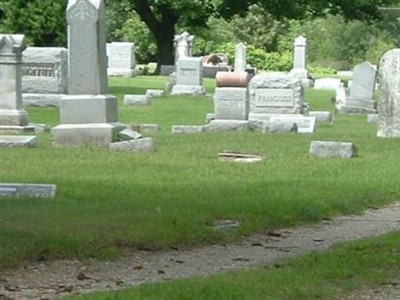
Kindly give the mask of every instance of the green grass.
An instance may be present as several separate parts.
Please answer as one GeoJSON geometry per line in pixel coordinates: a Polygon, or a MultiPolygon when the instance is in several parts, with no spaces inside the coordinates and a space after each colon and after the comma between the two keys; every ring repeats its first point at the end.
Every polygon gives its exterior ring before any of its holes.
{"type": "Polygon", "coordinates": [[[377,238],[343,244],[334,247],[327,252],[310,254],[290,259],[280,261],[256,269],[244,271],[232,271],[212,276],[207,278],[199,277],[163,283],[144,284],[137,287],[116,292],[98,293],[90,295],[72,297],[67,299],[82,300],[107,300],[138,299],[144,300],[201,299],[213,300],[234,299],[248,300],[265,299],[271,300],[286,299],[306,300],[319,299],[338,299],[361,288],[367,288],[378,287],[400,276],[400,230],[377,238]]]}
{"type": "MultiPolygon", "coordinates": [[[[398,154],[400,139],[376,139],[377,125],[366,123],[366,116],[350,115],[337,115],[334,124],[320,125],[315,134],[263,134],[259,132],[222,132],[192,135],[171,135],[171,126],[175,124],[204,124],[205,114],[214,110],[211,97],[167,97],[155,99],[149,107],[119,106],[120,121],[124,123],[158,123],[162,131],[147,134],[155,139],[157,151],[149,154],[118,153],[96,148],[52,148],[50,133],[38,134],[38,147],[31,149],[0,149],[0,182],[54,183],[58,189],[56,199],[0,198],[0,268],[14,266],[27,259],[79,258],[90,257],[105,259],[117,257],[123,247],[162,249],[172,245],[187,246],[230,241],[243,235],[268,229],[302,224],[341,214],[358,213],[367,207],[379,205],[400,199],[400,179],[398,175],[398,154]],[[352,141],[359,149],[359,157],[354,159],[316,159],[308,156],[310,140],[352,141]],[[217,161],[217,153],[225,149],[263,154],[268,158],[261,163],[244,165],[217,161]],[[239,220],[242,226],[232,232],[217,232],[210,225],[214,220],[223,218],[239,220]]],[[[117,96],[121,105],[123,93],[143,93],[148,88],[164,88],[167,77],[143,76],[129,79],[110,78],[110,92],[117,96]]],[[[314,91],[306,90],[306,99],[314,110],[332,110],[329,92],[314,91]]],[[[30,122],[53,124],[59,123],[57,109],[29,108],[30,122]]],[[[213,82],[206,79],[207,90],[212,92],[213,82]]]]}

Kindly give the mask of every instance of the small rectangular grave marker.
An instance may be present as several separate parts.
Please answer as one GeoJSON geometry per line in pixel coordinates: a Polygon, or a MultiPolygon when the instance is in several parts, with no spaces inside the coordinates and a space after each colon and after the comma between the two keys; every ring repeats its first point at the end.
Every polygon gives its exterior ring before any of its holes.
{"type": "Polygon", "coordinates": [[[56,191],[56,185],[52,184],[36,184],[14,183],[0,183],[0,197],[6,197],[23,196],[43,198],[51,198],[55,197],[56,191]]]}

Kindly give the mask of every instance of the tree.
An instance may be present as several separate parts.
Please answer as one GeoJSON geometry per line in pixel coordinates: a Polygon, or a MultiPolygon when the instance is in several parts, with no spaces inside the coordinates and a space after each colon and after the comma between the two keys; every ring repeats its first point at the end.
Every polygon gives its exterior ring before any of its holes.
{"type": "Polygon", "coordinates": [[[0,7],[0,24],[1,32],[6,33],[22,33],[26,35],[27,44],[38,46],[66,46],[66,25],[65,12],[67,4],[65,0],[2,0],[0,7]]]}
{"type": "Polygon", "coordinates": [[[157,47],[157,66],[156,73],[159,69],[161,64],[173,64],[173,40],[176,26],[191,28],[195,26],[201,27],[205,26],[210,15],[218,15],[229,18],[238,13],[245,13],[252,4],[258,4],[271,14],[271,16],[278,18],[288,18],[301,19],[310,16],[320,16],[328,14],[341,14],[347,19],[355,19],[372,20],[380,17],[379,6],[386,6],[398,1],[396,0],[278,0],[243,0],[239,1],[223,0],[128,0],[132,7],[146,24],[155,38],[157,47]]]}

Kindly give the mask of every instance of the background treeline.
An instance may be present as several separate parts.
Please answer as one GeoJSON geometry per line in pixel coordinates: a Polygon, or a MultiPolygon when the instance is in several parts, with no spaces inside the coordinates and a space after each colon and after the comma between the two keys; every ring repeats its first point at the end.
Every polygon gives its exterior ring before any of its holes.
{"type": "MultiPolygon", "coordinates": [[[[399,34],[400,30],[399,11],[386,10],[381,20],[348,20],[340,15],[327,14],[321,17],[306,16],[300,20],[292,20],[269,14],[266,10],[259,5],[253,3],[245,14],[237,14],[228,19],[214,16],[209,17],[205,26],[180,22],[176,24],[175,32],[179,33],[185,30],[196,36],[194,55],[206,55],[219,52],[227,53],[233,62],[235,43],[244,42],[248,48],[248,63],[260,69],[279,70],[291,70],[294,38],[301,34],[307,38],[308,46],[308,58],[310,69],[321,73],[329,73],[339,69],[348,69],[360,62],[367,60],[376,64],[383,53],[399,44],[400,40],[399,34]]],[[[0,5],[0,32],[25,33],[29,45],[39,46],[66,46],[66,27],[65,12],[67,1],[61,0],[1,0],[0,5]]],[[[155,38],[128,1],[107,1],[108,41],[127,41],[135,43],[138,63],[156,62],[157,44],[155,38]]]]}

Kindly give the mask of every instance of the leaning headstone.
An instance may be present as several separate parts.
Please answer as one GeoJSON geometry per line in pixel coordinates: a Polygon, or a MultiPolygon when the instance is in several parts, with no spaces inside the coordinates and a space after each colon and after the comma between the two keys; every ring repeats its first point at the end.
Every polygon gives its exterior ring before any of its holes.
{"type": "Polygon", "coordinates": [[[155,143],[153,139],[153,138],[148,137],[146,138],[137,139],[131,140],[118,142],[114,142],[109,145],[109,149],[112,151],[131,152],[153,152],[155,149],[155,143]]]}
{"type": "Polygon", "coordinates": [[[353,143],[347,142],[322,141],[321,141],[311,141],[309,150],[309,154],[314,157],[327,158],[335,157],[346,158],[351,158],[357,156],[357,149],[353,143]]]}
{"type": "Polygon", "coordinates": [[[35,147],[37,143],[37,139],[36,136],[13,135],[0,135],[0,147],[9,147],[13,148],[28,147],[35,147]]]}
{"type": "Polygon", "coordinates": [[[23,196],[27,197],[44,198],[54,198],[56,194],[56,185],[52,184],[38,184],[16,183],[0,183],[0,197],[13,197],[18,196],[16,197],[23,196]]]}
{"type": "Polygon", "coordinates": [[[21,88],[22,90],[22,52],[25,48],[24,39],[24,35],[0,34],[0,99],[0,131],[26,131],[28,129],[28,114],[23,108],[21,88]]]}
{"type": "Polygon", "coordinates": [[[178,59],[177,66],[176,83],[173,87],[171,93],[173,95],[200,95],[205,94],[205,90],[203,86],[202,65],[202,57],[182,57],[178,59]]]}
{"type": "Polygon", "coordinates": [[[236,72],[244,72],[246,69],[246,63],[247,65],[246,58],[246,46],[242,43],[240,43],[236,45],[235,59],[234,70],[236,72]]]}
{"type": "Polygon", "coordinates": [[[373,99],[374,95],[377,72],[376,67],[372,65],[368,62],[364,62],[354,67],[353,76],[349,90],[349,95],[346,94],[344,101],[336,103],[336,107],[339,112],[360,113],[373,113],[376,111],[375,107],[376,103],[373,99]]]}
{"type": "Polygon", "coordinates": [[[377,135],[379,137],[400,137],[400,48],[390,50],[383,55],[379,64],[379,83],[380,99],[378,111],[379,113],[379,125],[377,135]]]}
{"type": "Polygon", "coordinates": [[[49,47],[29,47],[23,52],[22,79],[22,90],[23,104],[26,106],[53,106],[58,107],[60,99],[68,93],[68,50],[65,48],[49,47]]]}
{"type": "Polygon", "coordinates": [[[126,42],[114,42],[110,43],[107,43],[107,50],[108,62],[107,75],[112,76],[131,77],[136,75],[136,60],[134,50],[135,52],[135,47],[134,43],[126,42]]]}
{"type": "Polygon", "coordinates": [[[64,97],[60,100],[60,124],[52,129],[55,146],[84,146],[88,145],[107,146],[116,139],[117,132],[125,127],[118,122],[117,105],[117,98],[108,94],[106,44],[105,13],[104,0],[69,0],[67,8],[68,34],[69,64],[68,96],[64,97]]]}
{"type": "Polygon", "coordinates": [[[267,120],[271,115],[278,114],[302,114],[304,107],[304,91],[300,79],[297,75],[277,72],[267,72],[255,75],[250,81],[249,86],[249,120],[267,120]]]}

